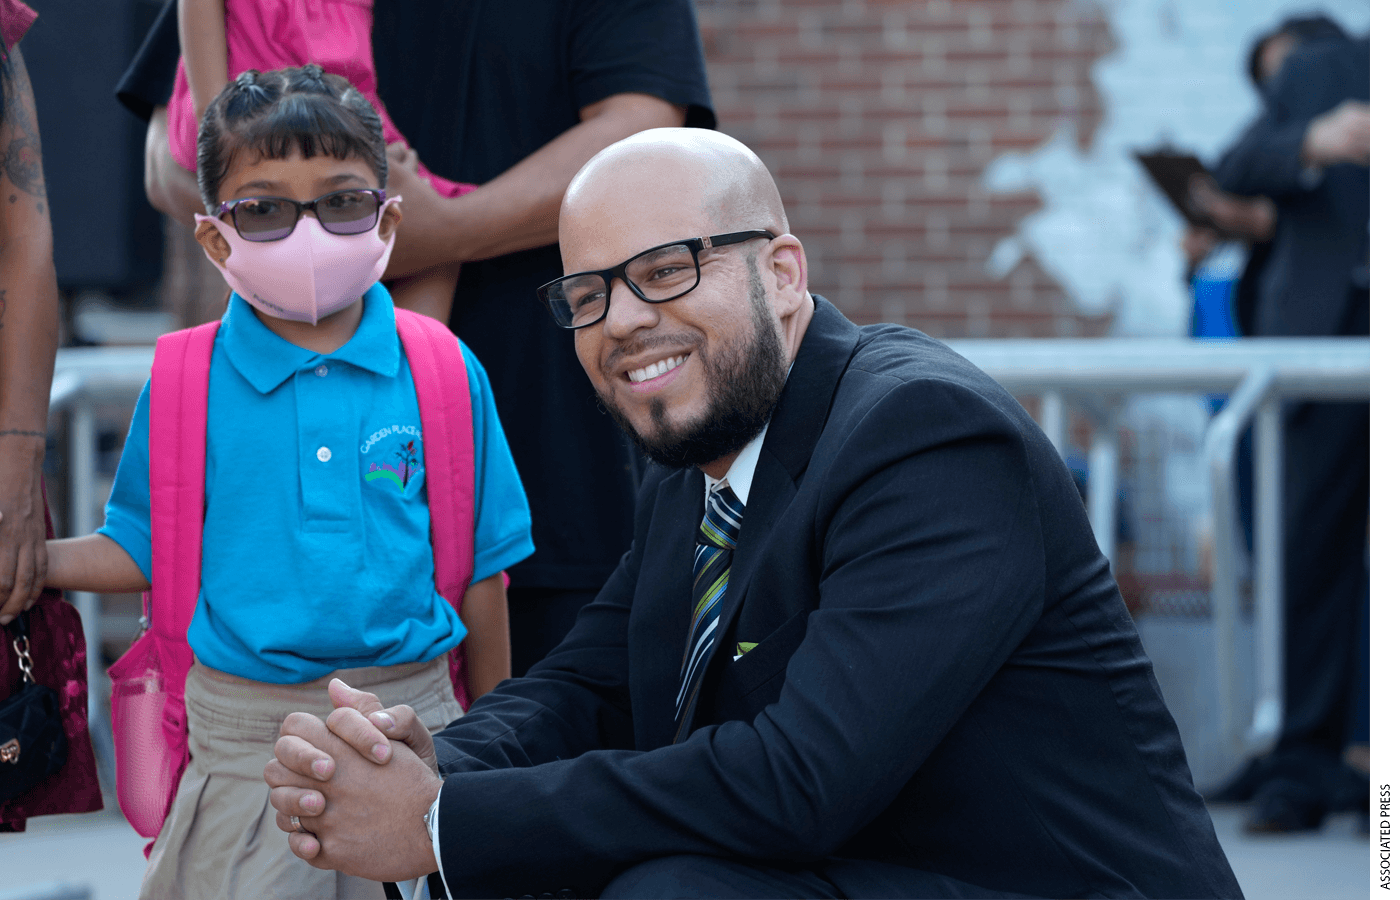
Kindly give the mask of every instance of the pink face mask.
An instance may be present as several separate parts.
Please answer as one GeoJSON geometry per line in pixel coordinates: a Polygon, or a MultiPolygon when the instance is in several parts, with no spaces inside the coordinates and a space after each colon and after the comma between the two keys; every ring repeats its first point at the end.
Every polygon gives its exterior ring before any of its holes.
{"type": "Polygon", "coordinates": [[[275,241],[259,242],[244,240],[232,225],[212,216],[196,214],[196,222],[212,222],[231,247],[231,254],[219,269],[229,286],[258,310],[277,318],[316,324],[318,320],[346,308],[365,293],[384,274],[394,243],[394,234],[386,242],[379,237],[377,227],[356,235],[330,235],[314,217],[300,221],[288,237],[275,241]]]}

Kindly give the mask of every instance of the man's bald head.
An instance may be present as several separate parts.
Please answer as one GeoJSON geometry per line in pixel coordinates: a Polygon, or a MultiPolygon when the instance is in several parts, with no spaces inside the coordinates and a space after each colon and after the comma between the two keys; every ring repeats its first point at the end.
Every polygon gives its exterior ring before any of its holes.
{"type": "Polygon", "coordinates": [[[668,466],[698,465],[714,478],[723,474],[739,449],[760,432],[776,406],[815,306],[807,287],[806,260],[800,241],[788,232],[788,224],[774,180],[758,157],[738,141],[713,131],[674,128],[644,131],[600,151],[573,179],[560,210],[560,248],[567,277],[556,282],[584,305],[604,300],[600,318],[574,330],[575,350],[601,401],[649,457],[668,466]],[[644,291],[660,289],[670,300],[649,298],[644,291]],[[726,237],[712,247],[705,238],[726,237]]]}
{"type": "Polygon", "coordinates": [[[560,234],[566,257],[570,241],[582,236],[569,234],[586,219],[595,222],[600,214],[615,222],[663,217],[674,223],[675,234],[656,234],[653,244],[665,239],[764,228],[778,235],[788,232],[788,222],[778,190],[768,169],[748,147],[726,135],[706,129],[660,128],[641,132],[607,147],[591,159],[573,179],[565,195],[561,211],[560,234]]]}

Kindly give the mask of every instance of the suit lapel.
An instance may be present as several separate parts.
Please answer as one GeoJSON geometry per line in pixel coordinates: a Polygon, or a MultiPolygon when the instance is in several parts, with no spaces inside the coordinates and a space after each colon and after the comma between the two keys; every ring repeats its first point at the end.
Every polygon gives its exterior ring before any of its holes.
{"type": "MultiPolygon", "coordinates": [[[[860,330],[818,295],[814,315],[803,340],[782,395],[769,424],[745,508],[719,624],[715,649],[700,672],[702,696],[705,679],[714,668],[714,660],[733,646],[732,627],[746,599],[747,590],[776,523],[791,502],[825,424],[834,394],[857,343],[860,330]]],[[[695,704],[679,726],[675,741],[684,740],[694,728],[695,704]]]]}
{"type": "Polygon", "coordinates": [[[629,633],[633,671],[630,679],[636,713],[634,723],[636,746],[643,751],[671,743],[675,734],[675,704],[691,611],[692,558],[703,509],[704,481],[698,469],[672,473],[659,485],[648,531],[645,557],[637,584],[629,633]]]}

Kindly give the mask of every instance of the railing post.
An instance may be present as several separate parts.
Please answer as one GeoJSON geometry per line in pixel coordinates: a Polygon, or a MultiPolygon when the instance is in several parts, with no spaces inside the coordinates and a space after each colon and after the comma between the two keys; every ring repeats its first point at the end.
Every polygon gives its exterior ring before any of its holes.
{"type": "MultiPolygon", "coordinates": [[[[71,535],[80,536],[95,532],[94,487],[96,435],[93,403],[88,397],[80,395],[71,410],[69,429],[68,473],[69,477],[69,527],[71,535]]],[[[101,709],[101,699],[107,692],[101,647],[101,610],[98,595],[88,592],[70,592],[70,597],[81,617],[87,653],[88,719],[95,737],[109,733],[104,726],[107,720],[101,709]]],[[[96,749],[100,755],[104,749],[103,740],[99,736],[96,749]]]]}
{"type": "Polygon", "coordinates": [[[1283,669],[1285,625],[1283,611],[1283,545],[1284,523],[1283,494],[1283,450],[1281,402],[1276,396],[1262,403],[1255,419],[1255,499],[1254,503],[1255,573],[1256,674],[1254,715],[1246,742],[1246,753],[1266,753],[1278,739],[1282,726],[1284,694],[1283,669]]]}
{"type": "Polygon", "coordinates": [[[1091,526],[1100,549],[1112,568],[1115,564],[1118,467],[1119,452],[1115,417],[1109,414],[1097,425],[1088,457],[1087,492],[1087,507],[1091,526]]]}
{"type": "Polygon", "coordinates": [[[1063,393],[1054,389],[1041,394],[1040,426],[1062,459],[1065,455],[1067,426],[1063,393]]]}
{"type": "Polygon", "coordinates": [[[1241,614],[1239,594],[1240,567],[1236,536],[1238,506],[1235,464],[1239,439],[1247,423],[1272,390],[1276,372],[1270,367],[1262,366],[1253,370],[1230,396],[1226,404],[1208,426],[1204,443],[1211,481],[1211,501],[1215,550],[1212,592],[1218,686],[1222,715],[1222,730],[1227,745],[1234,753],[1241,750],[1243,731],[1235,653],[1237,628],[1241,614]]]}

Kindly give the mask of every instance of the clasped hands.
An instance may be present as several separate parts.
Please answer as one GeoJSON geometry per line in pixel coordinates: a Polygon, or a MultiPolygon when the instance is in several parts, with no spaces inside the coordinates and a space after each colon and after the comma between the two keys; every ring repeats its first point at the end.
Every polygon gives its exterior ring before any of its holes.
{"type": "Polygon", "coordinates": [[[374,694],[354,689],[334,678],[328,688],[335,709],[325,722],[309,713],[293,713],[285,719],[275,746],[275,757],[263,769],[278,827],[288,833],[291,852],[314,866],[382,882],[406,881],[436,871],[437,865],[423,817],[436,798],[441,785],[432,739],[418,716],[406,704],[386,710],[374,694]],[[292,816],[299,818],[300,829],[293,826],[292,816]]]}

